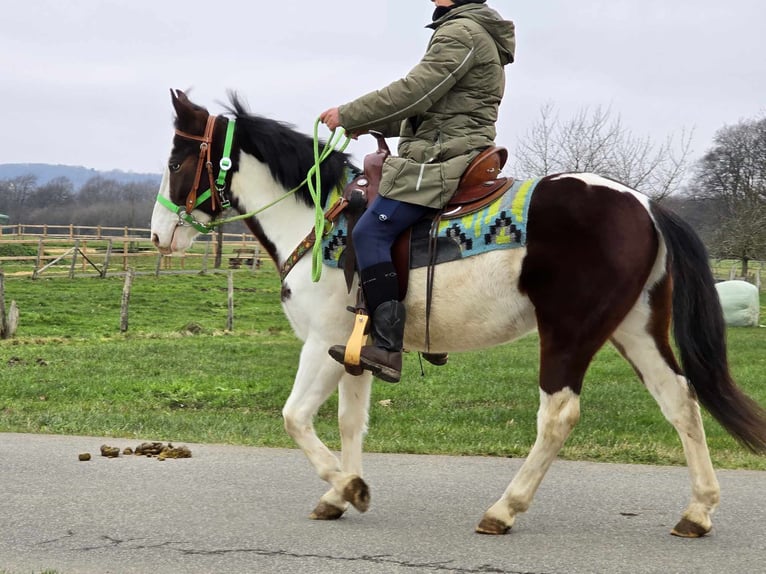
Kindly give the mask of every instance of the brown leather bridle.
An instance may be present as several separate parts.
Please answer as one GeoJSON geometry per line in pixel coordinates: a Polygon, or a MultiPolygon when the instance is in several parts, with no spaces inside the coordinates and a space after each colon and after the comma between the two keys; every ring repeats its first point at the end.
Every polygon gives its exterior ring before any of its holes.
{"type": "Polygon", "coordinates": [[[221,208],[220,201],[216,189],[211,158],[212,137],[217,116],[211,114],[208,118],[205,130],[204,135],[200,136],[192,134],[176,129],[175,134],[181,137],[201,142],[200,149],[194,181],[191,189],[185,201],[185,209],[187,214],[191,214],[196,205],[200,182],[202,169],[206,166],[208,175],[211,193],[210,197],[212,206],[213,213],[221,208]]]}

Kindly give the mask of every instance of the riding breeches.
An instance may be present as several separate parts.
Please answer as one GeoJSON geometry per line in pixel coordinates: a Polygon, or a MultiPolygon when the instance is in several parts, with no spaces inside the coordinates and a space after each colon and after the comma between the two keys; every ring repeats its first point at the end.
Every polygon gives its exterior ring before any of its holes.
{"type": "Polygon", "coordinates": [[[360,218],[353,230],[352,237],[360,271],[377,264],[392,261],[391,249],[398,236],[426,214],[434,210],[431,208],[378,196],[367,210],[360,218]]]}

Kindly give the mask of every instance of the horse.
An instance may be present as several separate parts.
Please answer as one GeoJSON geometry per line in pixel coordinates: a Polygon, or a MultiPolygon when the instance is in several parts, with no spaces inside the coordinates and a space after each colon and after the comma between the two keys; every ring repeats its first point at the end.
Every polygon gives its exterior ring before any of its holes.
{"type": "MultiPolygon", "coordinates": [[[[485,511],[475,530],[484,534],[506,534],[529,505],[544,476],[580,418],[580,398],[585,372],[596,352],[609,340],[630,364],[680,437],[690,474],[691,499],[671,533],[683,537],[702,537],[712,529],[711,515],[719,504],[720,490],[709,454],[699,406],[703,405],[733,437],[755,453],[766,453],[766,412],[734,384],[728,369],[724,322],[704,244],[686,222],[643,194],[607,177],[586,173],[562,173],[541,177],[529,205],[526,245],[513,249],[497,250],[438,265],[432,281],[433,297],[430,313],[430,347],[426,349],[427,269],[411,269],[406,297],[407,320],[404,341],[407,350],[447,353],[480,349],[511,341],[537,328],[540,344],[537,437],[526,459],[500,498],[485,511]],[[679,352],[681,368],[670,343],[671,323],[679,352]]],[[[372,374],[352,375],[328,355],[329,346],[346,341],[354,322],[346,309],[356,303],[340,269],[325,267],[319,281],[311,281],[311,257],[296,258],[296,249],[315,228],[315,200],[305,184],[305,176],[315,162],[313,138],[281,122],[251,114],[233,92],[225,115],[214,116],[179,91],[170,90],[175,115],[175,135],[151,220],[151,238],[161,254],[181,253],[230,205],[244,216],[245,222],[279,269],[290,269],[282,279],[281,302],[290,324],[303,343],[296,378],[282,411],[285,429],[329,487],[309,517],[320,520],[338,520],[351,506],[363,513],[370,507],[370,489],[362,477],[363,438],[367,431],[372,374]],[[340,461],[316,435],[312,421],[319,408],[337,388],[341,451],[340,461]],[[210,182],[210,193],[199,194],[203,182],[210,182]]],[[[347,177],[348,155],[334,150],[321,165],[321,202],[347,177]]]]}

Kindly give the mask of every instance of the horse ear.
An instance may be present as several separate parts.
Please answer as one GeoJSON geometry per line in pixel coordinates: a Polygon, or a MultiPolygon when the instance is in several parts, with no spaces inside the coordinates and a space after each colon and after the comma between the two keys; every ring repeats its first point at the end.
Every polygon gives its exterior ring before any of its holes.
{"type": "Polygon", "coordinates": [[[181,114],[183,108],[189,109],[190,105],[190,101],[184,92],[180,90],[175,90],[171,89],[170,92],[173,106],[177,114],[181,114]]]}

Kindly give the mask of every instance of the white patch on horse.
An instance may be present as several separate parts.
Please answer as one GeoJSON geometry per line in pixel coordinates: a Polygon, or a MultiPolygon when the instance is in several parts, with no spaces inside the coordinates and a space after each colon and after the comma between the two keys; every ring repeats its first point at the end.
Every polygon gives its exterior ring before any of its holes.
{"type": "MultiPolygon", "coordinates": [[[[199,232],[189,225],[179,225],[178,216],[166,207],[157,202],[154,206],[151,221],[151,236],[158,250],[164,255],[168,255],[185,252],[193,243],[199,232]]],[[[165,167],[158,194],[170,201],[169,174],[169,169],[165,167]]],[[[210,222],[210,216],[199,210],[193,210],[194,218],[203,223],[210,222]]]]}
{"type": "Polygon", "coordinates": [[[568,178],[577,179],[591,186],[608,187],[624,193],[630,194],[636,197],[649,212],[649,207],[650,201],[649,197],[619,182],[594,173],[568,173],[561,174],[551,178],[551,181],[568,178]]]}
{"type": "MultiPolygon", "coordinates": [[[[299,244],[311,230],[314,224],[314,212],[294,197],[287,197],[255,216],[266,235],[276,246],[280,266],[290,254],[293,248],[299,244]]],[[[267,165],[248,154],[240,152],[238,171],[232,177],[231,188],[236,191],[236,196],[242,211],[249,213],[260,209],[271,203],[284,197],[287,190],[274,179],[267,165]]]]}
{"type": "MultiPolygon", "coordinates": [[[[526,248],[494,251],[457,261],[441,264],[436,268],[430,320],[430,352],[463,351],[488,347],[511,341],[535,329],[536,323],[533,305],[527,296],[519,291],[518,286],[522,263],[526,255],[526,248]],[[479,276],[484,280],[475,281],[479,276]]],[[[405,347],[411,350],[426,350],[426,317],[427,269],[411,269],[408,293],[404,301],[407,308],[407,322],[405,332],[405,347]]]]}
{"type": "Polygon", "coordinates": [[[692,499],[683,516],[695,523],[709,529],[712,524],[710,516],[718,505],[720,494],[720,489],[710,458],[699,406],[692,393],[686,378],[675,373],[672,367],[665,361],[648,329],[651,316],[651,310],[647,301],[640,299],[615,332],[613,338],[624,355],[639,373],[646,387],[659,405],[664,416],[675,428],[683,444],[692,484],[692,499]]]}

